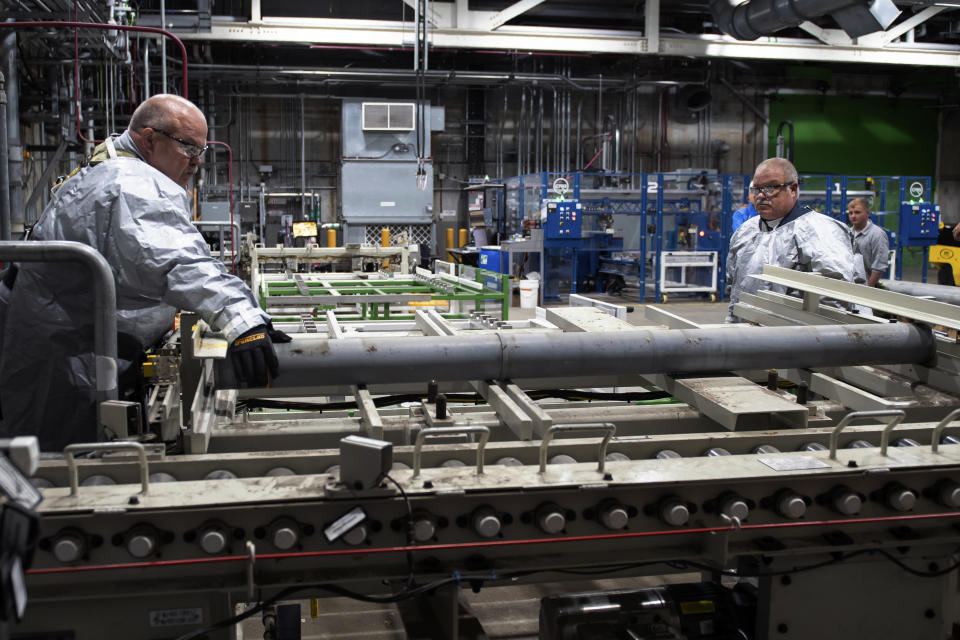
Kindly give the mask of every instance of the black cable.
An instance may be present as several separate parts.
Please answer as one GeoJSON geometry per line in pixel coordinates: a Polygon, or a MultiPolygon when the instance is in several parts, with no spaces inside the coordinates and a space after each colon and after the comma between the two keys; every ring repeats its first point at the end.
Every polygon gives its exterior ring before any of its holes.
{"type": "MultiPolygon", "coordinates": [[[[407,543],[408,547],[412,547],[415,543],[413,534],[414,522],[411,504],[407,495],[401,485],[386,472],[381,475],[394,484],[399,492],[404,502],[407,512],[408,519],[407,522],[407,543]]],[[[408,568],[407,588],[412,588],[415,580],[414,569],[413,552],[409,549],[405,552],[408,568]]]]}
{"type": "Polygon", "coordinates": [[[871,550],[859,550],[848,554],[838,555],[827,560],[809,565],[776,571],[765,571],[747,572],[736,570],[719,570],[715,567],[702,563],[690,560],[673,561],[664,563],[674,568],[683,570],[689,567],[723,575],[743,577],[773,577],[801,573],[844,562],[854,557],[869,553],[871,550]]]}
{"type": "MultiPolygon", "coordinates": [[[[324,583],[320,584],[286,587],[273,596],[259,602],[242,613],[217,622],[201,629],[178,636],[175,640],[192,640],[203,636],[210,632],[230,627],[297,593],[304,591],[325,591],[334,595],[346,597],[364,602],[383,604],[387,604],[399,602],[412,598],[462,579],[459,574],[410,589],[406,589],[390,596],[370,596],[352,591],[338,585],[324,583]]],[[[489,579],[488,575],[473,579],[489,579]]]]}
{"type": "MultiPolygon", "coordinates": [[[[920,577],[940,577],[960,568],[960,562],[938,570],[925,572],[910,567],[886,551],[877,549],[864,549],[845,554],[841,554],[819,563],[777,571],[744,572],[735,570],[719,570],[715,567],[691,560],[671,561],[662,560],[599,566],[582,569],[556,569],[552,568],[523,570],[498,574],[458,574],[415,587],[409,579],[406,589],[389,596],[371,596],[355,592],[338,585],[322,584],[288,587],[237,616],[217,622],[205,628],[179,636],[176,640],[191,640],[212,631],[231,626],[296,593],[307,590],[322,591],[365,602],[384,604],[395,603],[410,599],[452,583],[468,582],[478,586],[488,581],[510,580],[542,573],[557,573],[575,575],[587,575],[606,574],[660,564],[679,570],[693,568],[712,573],[740,577],[772,577],[795,574],[845,562],[857,556],[873,553],[879,553],[907,572],[920,577]]],[[[384,477],[395,483],[406,501],[405,494],[398,483],[385,473],[384,477]]],[[[408,513],[412,520],[412,513],[408,504],[408,513]]]]}
{"type": "Polygon", "coordinates": [[[903,570],[915,576],[926,578],[934,578],[946,575],[960,568],[960,561],[957,562],[945,568],[932,571],[923,571],[915,569],[907,565],[900,559],[894,556],[887,551],[878,549],[878,553],[885,557],[903,570]]]}
{"type": "MultiPolygon", "coordinates": [[[[594,400],[631,402],[661,399],[670,397],[669,393],[662,391],[616,393],[588,391],[573,389],[546,389],[526,392],[527,396],[534,400],[554,398],[572,401],[590,401],[594,400]]],[[[247,398],[237,403],[238,409],[281,409],[301,411],[331,411],[355,409],[357,406],[355,401],[348,401],[332,403],[320,403],[278,400],[267,398],[247,398]]],[[[373,399],[374,405],[379,408],[397,405],[406,402],[418,402],[423,400],[423,394],[414,393],[380,396],[373,399]]],[[[461,393],[447,394],[448,402],[484,404],[486,400],[479,394],[461,393]]]]}

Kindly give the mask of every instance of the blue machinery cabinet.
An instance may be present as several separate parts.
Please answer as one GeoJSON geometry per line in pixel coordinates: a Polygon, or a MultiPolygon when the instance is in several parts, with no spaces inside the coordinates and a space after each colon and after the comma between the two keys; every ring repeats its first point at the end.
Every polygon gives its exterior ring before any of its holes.
{"type": "MultiPolygon", "coordinates": [[[[666,252],[716,252],[717,270],[716,297],[725,297],[725,269],[733,212],[745,203],[751,174],[719,174],[698,170],[686,172],[630,174],[569,172],[528,174],[504,179],[506,204],[504,222],[509,234],[522,232],[525,221],[538,220],[543,228],[544,266],[544,298],[548,298],[603,288],[603,278],[627,275],[639,281],[638,302],[651,297],[658,302],[672,288],[660,275],[659,263],[666,252]],[[554,181],[562,177],[570,187],[562,193],[554,192],[554,181]]],[[[874,222],[887,229],[897,253],[896,277],[900,278],[902,249],[906,246],[927,246],[936,243],[936,205],[931,205],[931,178],[920,176],[861,176],[801,174],[801,202],[847,223],[846,204],[855,197],[866,197],[872,204],[874,222]],[[902,214],[901,203],[910,204],[910,217],[932,226],[932,235],[904,231],[902,225],[914,224],[902,214]],[[921,206],[913,216],[914,205],[921,206]]],[[[698,287],[705,280],[698,275],[698,287]]]]}

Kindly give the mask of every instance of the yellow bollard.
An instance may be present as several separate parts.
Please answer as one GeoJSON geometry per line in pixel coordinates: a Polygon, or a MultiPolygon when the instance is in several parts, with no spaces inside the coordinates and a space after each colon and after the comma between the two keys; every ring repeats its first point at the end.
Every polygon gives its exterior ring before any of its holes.
{"type": "MultiPolygon", "coordinates": [[[[385,248],[390,247],[390,231],[388,227],[383,227],[381,230],[381,246],[385,248]]],[[[382,261],[382,266],[384,269],[388,269],[390,265],[390,260],[391,259],[387,258],[382,261]]]]}
{"type": "Polygon", "coordinates": [[[453,254],[448,250],[455,247],[454,242],[454,229],[450,227],[446,229],[446,248],[448,249],[447,256],[447,262],[454,262],[454,258],[453,254]]]}
{"type": "Polygon", "coordinates": [[[337,233],[335,229],[327,229],[327,248],[333,248],[337,246],[337,241],[336,239],[337,233]]]}
{"type": "Polygon", "coordinates": [[[468,230],[464,228],[459,228],[459,240],[458,247],[462,247],[467,244],[468,230]]]}

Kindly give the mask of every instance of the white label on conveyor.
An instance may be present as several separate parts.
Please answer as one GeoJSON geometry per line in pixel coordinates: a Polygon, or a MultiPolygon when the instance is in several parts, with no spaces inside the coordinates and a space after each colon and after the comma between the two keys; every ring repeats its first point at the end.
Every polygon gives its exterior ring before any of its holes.
{"type": "Polygon", "coordinates": [[[776,471],[787,471],[806,470],[824,468],[829,468],[830,465],[816,458],[807,456],[792,456],[788,457],[762,457],[757,459],[763,464],[776,471]]]}
{"type": "Polygon", "coordinates": [[[366,518],[366,513],[359,505],[339,518],[326,528],[324,530],[324,535],[328,542],[332,542],[360,523],[366,518]]]}
{"type": "Polygon", "coordinates": [[[149,625],[154,628],[165,627],[189,625],[198,625],[203,623],[203,610],[200,608],[183,608],[181,609],[155,610],[149,612],[149,625]]]}
{"type": "Polygon", "coordinates": [[[381,207],[394,207],[396,206],[396,202],[394,201],[381,201],[380,204],[381,207]]]}

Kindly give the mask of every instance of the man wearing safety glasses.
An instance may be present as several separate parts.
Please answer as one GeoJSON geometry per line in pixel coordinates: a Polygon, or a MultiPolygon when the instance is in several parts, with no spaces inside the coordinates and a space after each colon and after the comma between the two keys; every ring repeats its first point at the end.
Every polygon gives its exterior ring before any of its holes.
{"type": "Polygon", "coordinates": [[[819,272],[826,276],[851,281],[864,281],[863,268],[857,270],[847,229],[842,223],[799,204],[799,185],[798,174],[792,163],[782,157],[764,160],[756,169],[750,189],[752,200],[759,215],[743,223],[731,237],[726,269],[730,303],[726,322],[736,322],[732,306],[739,301],[742,293],[753,293],[765,289],[786,293],[785,287],[768,283],[749,276],[762,273],[763,265],[770,264],[800,271],[819,272]]]}
{"type": "Polygon", "coordinates": [[[75,240],[99,250],[111,267],[115,278],[119,363],[98,362],[93,353],[92,279],[84,268],[71,263],[21,263],[0,283],[0,435],[38,435],[44,451],[55,451],[72,442],[88,442],[100,439],[96,422],[96,387],[120,374],[120,395],[135,383],[140,356],[171,328],[177,310],[193,311],[227,338],[239,380],[260,387],[279,372],[271,340],[290,339],[271,328],[269,316],[260,309],[250,289],[211,256],[205,241],[190,221],[190,200],[186,188],[199,167],[206,148],[207,125],[203,113],[186,99],[173,95],[157,95],[143,102],[132,115],[128,128],[122,135],[105,140],[83,164],[55,187],[52,199],[34,227],[30,240],[75,240]]]}

